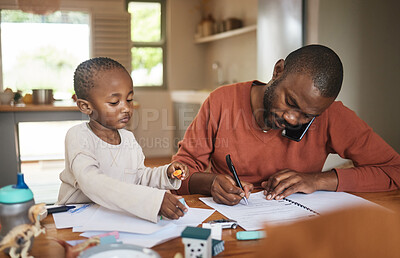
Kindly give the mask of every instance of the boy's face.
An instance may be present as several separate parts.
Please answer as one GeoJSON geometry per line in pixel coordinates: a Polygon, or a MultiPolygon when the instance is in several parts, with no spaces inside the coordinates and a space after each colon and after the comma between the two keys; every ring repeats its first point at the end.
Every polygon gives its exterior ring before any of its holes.
{"type": "Polygon", "coordinates": [[[109,129],[120,129],[125,127],[131,118],[133,110],[133,86],[131,78],[127,72],[121,69],[115,69],[100,72],[95,80],[95,86],[90,91],[88,100],[91,104],[93,111],[89,118],[96,121],[103,126],[109,129]]]}

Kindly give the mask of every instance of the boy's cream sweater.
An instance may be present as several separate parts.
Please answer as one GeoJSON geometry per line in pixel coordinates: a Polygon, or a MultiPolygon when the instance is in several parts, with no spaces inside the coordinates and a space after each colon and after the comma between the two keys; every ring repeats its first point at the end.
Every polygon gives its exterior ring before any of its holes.
{"type": "Polygon", "coordinates": [[[93,133],[85,122],[70,129],[66,135],[65,144],[65,168],[59,176],[62,182],[59,193],[58,204],[94,202],[109,209],[126,212],[139,217],[156,223],[165,191],[159,189],[178,189],[182,181],[174,179],[170,180],[167,176],[168,165],[155,168],[144,167],[144,153],[131,132],[123,129],[119,130],[122,142],[118,145],[111,145],[102,140],[93,133]]]}

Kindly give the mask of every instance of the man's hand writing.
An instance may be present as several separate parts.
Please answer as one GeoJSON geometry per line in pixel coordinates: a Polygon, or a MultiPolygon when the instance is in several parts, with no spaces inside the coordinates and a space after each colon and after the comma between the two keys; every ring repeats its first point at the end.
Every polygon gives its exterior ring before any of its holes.
{"type": "Polygon", "coordinates": [[[243,188],[244,188],[244,192],[239,188],[241,187],[236,186],[235,181],[230,176],[222,175],[217,175],[214,179],[211,186],[211,195],[214,201],[218,203],[229,205],[234,205],[238,204],[243,197],[249,198],[249,196],[254,187],[251,183],[242,182],[243,188]]]}

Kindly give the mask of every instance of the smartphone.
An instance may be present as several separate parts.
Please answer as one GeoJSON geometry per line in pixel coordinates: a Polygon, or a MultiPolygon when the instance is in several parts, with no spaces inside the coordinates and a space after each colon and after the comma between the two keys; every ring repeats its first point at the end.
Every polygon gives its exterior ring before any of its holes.
{"type": "Polygon", "coordinates": [[[282,134],[283,136],[295,141],[299,142],[303,137],[315,119],[315,117],[313,117],[310,122],[307,123],[302,125],[298,128],[294,129],[291,129],[287,128],[283,129],[282,134]]]}

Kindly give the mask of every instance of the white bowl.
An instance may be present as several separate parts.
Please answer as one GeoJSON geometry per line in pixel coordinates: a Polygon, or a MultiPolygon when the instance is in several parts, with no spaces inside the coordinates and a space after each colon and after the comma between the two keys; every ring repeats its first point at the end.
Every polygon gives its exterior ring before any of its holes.
{"type": "Polygon", "coordinates": [[[129,258],[133,257],[148,258],[160,258],[158,253],[151,249],[138,246],[129,244],[110,243],[112,244],[103,244],[87,249],[80,254],[77,258],[107,258],[111,257],[116,258],[129,258]]]}
{"type": "Polygon", "coordinates": [[[1,92],[0,95],[0,103],[3,105],[10,105],[12,100],[14,96],[14,94],[10,92],[1,92]]]}

